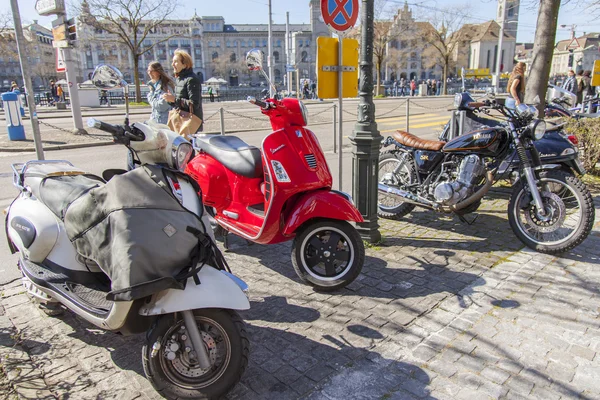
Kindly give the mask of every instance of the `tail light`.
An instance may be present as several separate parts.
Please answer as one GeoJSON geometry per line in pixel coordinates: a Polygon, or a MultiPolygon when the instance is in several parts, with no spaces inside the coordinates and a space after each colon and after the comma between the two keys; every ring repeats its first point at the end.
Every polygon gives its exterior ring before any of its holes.
{"type": "Polygon", "coordinates": [[[567,137],[570,142],[574,145],[579,145],[579,143],[578,139],[576,135],[568,135],[567,137]]]}

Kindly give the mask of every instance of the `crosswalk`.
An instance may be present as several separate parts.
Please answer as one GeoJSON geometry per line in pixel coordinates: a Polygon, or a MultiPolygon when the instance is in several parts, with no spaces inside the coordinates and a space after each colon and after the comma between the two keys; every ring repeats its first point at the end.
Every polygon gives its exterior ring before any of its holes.
{"type": "MultiPolygon", "coordinates": [[[[409,119],[409,131],[415,129],[432,127],[441,128],[449,121],[450,117],[451,116],[439,113],[427,113],[412,116],[412,114],[409,119]]],[[[376,120],[380,132],[385,133],[394,132],[399,129],[406,130],[406,117],[389,117],[387,118],[380,118],[376,120]]]]}

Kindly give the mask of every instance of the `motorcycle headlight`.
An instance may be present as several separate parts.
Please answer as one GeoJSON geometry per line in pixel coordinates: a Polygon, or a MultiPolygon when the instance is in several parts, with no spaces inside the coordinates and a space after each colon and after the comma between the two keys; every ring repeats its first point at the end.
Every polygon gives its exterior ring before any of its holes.
{"type": "Polygon", "coordinates": [[[529,129],[533,137],[536,141],[542,139],[546,131],[546,125],[545,121],[541,120],[535,120],[530,124],[529,129]]]}
{"type": "Polygon", "coordinates": [[[172,164],[173,168],[184,171],[187,165],[190,160],[193,153],[193,148],[191,144],[182,137],[177,137],[173,142],[171,155],[172,159],[172,164]]]}
{"type": "Polygon", "coordinates": [[[462,102],[462,93],[456,93],[454,99],[454,101],[453,106],[456,108],[460,107],[460,106],[462,102]]]}
{"type": "Polygon", "coordinates": [[[306,107],[302,101],[299,101],[300,107],[304,121],[304,126],[308,126],[308,111],[306,107]]]}

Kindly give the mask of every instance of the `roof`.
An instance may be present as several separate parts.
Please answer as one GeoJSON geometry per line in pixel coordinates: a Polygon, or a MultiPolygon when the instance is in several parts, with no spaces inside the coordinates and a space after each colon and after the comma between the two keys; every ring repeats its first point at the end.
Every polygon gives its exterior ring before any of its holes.
{"type": "Polygon", "coordinates": [[[572,39],[568,39],[560,41],[555,46],[556,50],[561,51],[567,51],[569,47],[574,48],[572,47],[584,49],[590,46],[600,45],[600,33],[591,33],[572,39]]]}
{"type": "MultiPolygon", "coordinates": [[[[242,32],[250,32],[254,31],[259,32],[268,32],[268,24],[227,24],[226,27],[231,27],[233,31],[242,32]]],[[[311,31],[311,24],[289,24],[290,32],[305,31],[311,31]]],[[[272,24],[272,32],[286,32],[286,24],[272,24]]],[[[231,30],[227,30],[227,32],[231,32],[231,30]]]]}
{"type": "MultiPolygon", "coordinates": [[[[500,27],[497,21],[491,20],[480,24],[465,24],[455,33],[465,38],[462,40],[470,40],[471,42],[490,41],[498,42],[500,27]]],[[[516,39],[505,30],[503,37],[508,40],[513,39],[516,39]]]]}

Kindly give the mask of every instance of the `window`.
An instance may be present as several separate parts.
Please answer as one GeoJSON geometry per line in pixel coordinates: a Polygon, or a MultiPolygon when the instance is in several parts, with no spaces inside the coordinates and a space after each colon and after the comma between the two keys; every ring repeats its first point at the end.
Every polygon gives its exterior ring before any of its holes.
{"type": "Polygon", "coordinates": [[[220,48],[220,40],[217,40],[216,43],[216,47],[220,48]]]}
{"type": "Polygon", "coordinates": [[[274,71],[275,79],[276,81],[280,81],[281,79],[281,71],[279,69],[275,69],[274,71]]]}
{"type": "Polygon", "coordinates": [[[279,52],[277,51],[276,50],[273,54],[274,60],[275,62],[279,62],[279,52]]]}
{"type": "Polygon", "coordinates": [[[306,40],[305,43],[305,47],[310,47],[310,40],[306,40]]]}
{"type": "Polygon", "coordinates": [[[265,39],[263,39],[263,47],[267,47],[267,40],[265,39]]]}
{"type": "Polygon", "coordinates": [[[507,13],[508,17],[513,17],[515,13],[514,10],[515,12],[514,7],[515,9],[514,5],[510,4],[507,13]]]}
{"type": "Polygon", "coordinates": [[[301,54],[301,62],[308,62],[308,53],[305,51],[304,50],[301,54]]]}
{"type": "Polygon", "coordinates": [[[489,68],[490,66],[490,60],[491,54],[491,50],[488,50],[487,53],[487,55],[486,68],[489,68]]]}
{"type": "Polygon", "coordinates": [[[218,58],[219,56],[218,52],[213,52],[212,55],[212,60],[214,60],[218,58]]]}
{"type": "Polygon", "coordinates": [[[282,44],[281,40],[277,40],[276,45],[276,47],[281,47],[282,45],[282,44]]]}
{"type": "Polygon", "coordinates": [[[241,40],[241,47],[246,47],[246,42],[243,40],[241,40]]]}
{"type": "Polygon", "coordinates": [[[226,41],[226,47],[230,48],[231,47],[231,43],[228,39],[228,41],[226,41]]]}
{"type": "Polygon", "coordinates": [[[235,53],[231,53],[230,58],[230,62],[235,63],[236,61],[236,55],[235,53]]]}

